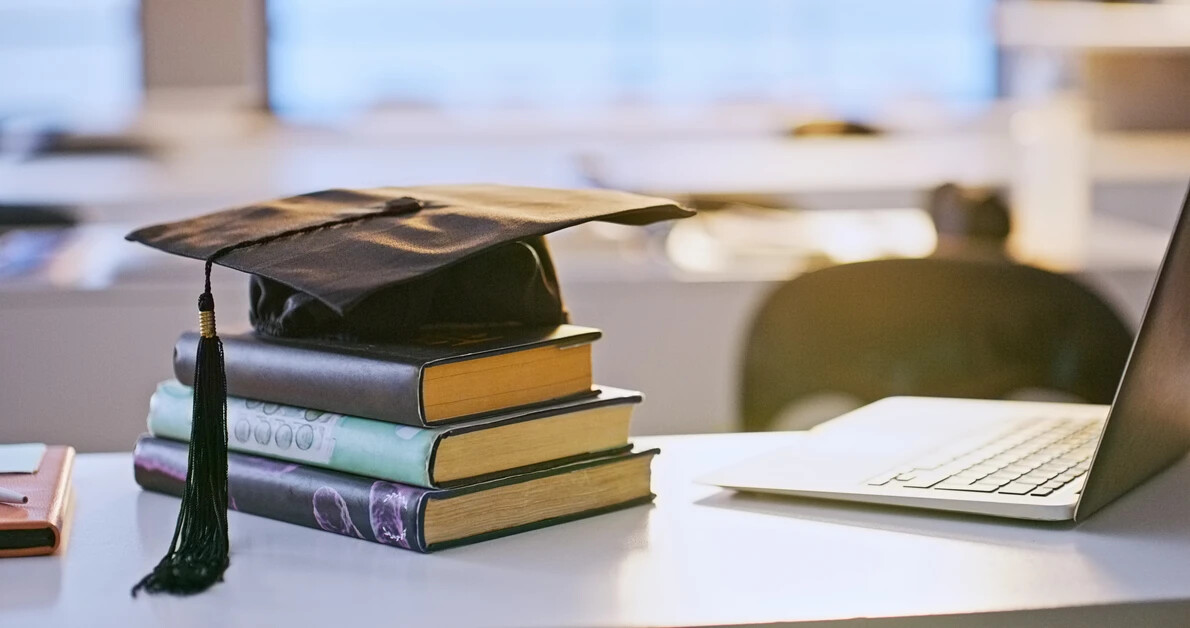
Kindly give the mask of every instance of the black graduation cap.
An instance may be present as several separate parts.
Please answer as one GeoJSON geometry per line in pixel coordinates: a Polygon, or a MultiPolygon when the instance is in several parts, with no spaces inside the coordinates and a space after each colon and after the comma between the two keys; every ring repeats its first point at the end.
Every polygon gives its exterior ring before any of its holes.
{"type": "Polygon", "coordinates": [[[607,190],[564,190],[479,184],[330,190],[248,205],[177,222],[146,227],[130,233],[126,238],[174,254],[206,261],[205,289],[199,299],[201,337],[196,360],[194,410],[188,476],[171,550],[132,591],[198,593],[221,579],[227,566],[226,387],[221,344],[216,334],[210,277],[212,263],[250,273],[250,320],[258,333],[274,336],[334,338],[362,342],[381,342],[410,336],[428,327],[451,325],[552,325],[568,322],[557,280],[543,235],[592,220],[639,226],[695,213],[665,199],[607,190]]]}

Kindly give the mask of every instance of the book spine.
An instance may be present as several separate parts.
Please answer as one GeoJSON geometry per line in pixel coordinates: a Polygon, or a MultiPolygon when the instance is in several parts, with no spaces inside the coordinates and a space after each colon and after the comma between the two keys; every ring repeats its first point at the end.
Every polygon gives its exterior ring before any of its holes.
{"type": "MultiPolygon", "coordinates": [[[[231,452],[228,458],[229,509],[419,552],[427,551],[421,529],[422,514],[429,491],[423,488],[332,472],[290,463],[231,452]]],[[[184,491],[188,451],[186,444],[152,437],[142,437],[138,442],[134,454],[134,472],[137,483],[147,490],[178,496],[184,491]]]]}
{"type": "MultiPolygon", "coordinates": [[[[231,450],[423,487],[433,487],[430,471],[431,456],[442,430],[420,428],[236,397],[227,397],[228,445],[231,450]]],[[[148,430],[155,436],[184,441],[190,437],[193,396],[192,389],[175,381],[160,383],[150,400],[148,430]]]]}
{"type": "MultiPolygon", "coordinates": [[[[323,351],[276,342],[243,339],[232,335],[223,337],[228,394],[239,397],[272,401],[305,408],[314,408],[387,422],[420,427],[428,426],[423,417],[421,394],[421,365],[353,354],[323,351]]],[[[195,332],[186,332],[176,342],[174,354],[174,373],[182,384],[192,384],[198,336],[195,332]]]]}

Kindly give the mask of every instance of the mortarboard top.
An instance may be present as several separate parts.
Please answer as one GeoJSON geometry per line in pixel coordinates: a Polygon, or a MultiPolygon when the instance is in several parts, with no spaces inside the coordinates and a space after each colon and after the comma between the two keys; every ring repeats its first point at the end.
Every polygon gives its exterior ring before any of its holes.
{"type": "Polygon", "coordinates": [[[605,190],[565,190],[487,185],[446,185],[405,188],[337,189],[259,203],[135,231],[126,238],[163,251],[206,261],[205,291],[199,296],[200,334],[195,362],[193,419],[187,477],[175,533],[166,556],[131,591],[195,594],[220,581],[228,565],[226,387],[223,347],[216,332],[210,270],[215,263],[251,274],[250,319],[259,334],[287,337],[316,336],[373,343],[413,335],[424,327],[456,324],[557,325],[568,319],[543,235],[592,220],[640,225],[694,214],[666,199],[605,190]]]}
{"type": "Polygon", "coordinates": [[[127,238],[172,254],[206,260],[251,274],[251,321],[258,332],[278,336],[317,336],[382,341],[408,335],[424,325],[463,323],[561,324],[567,321],[553,267],[541,235],[593,220],[635,225],[688,216],[694,213],[666,199],[606,190],[568,190],[486,185],[445,185],[401,188],[392,187],[357,190],[336,189],[249,205],[177,222],[146,227],[129,234],[127,238]]]}

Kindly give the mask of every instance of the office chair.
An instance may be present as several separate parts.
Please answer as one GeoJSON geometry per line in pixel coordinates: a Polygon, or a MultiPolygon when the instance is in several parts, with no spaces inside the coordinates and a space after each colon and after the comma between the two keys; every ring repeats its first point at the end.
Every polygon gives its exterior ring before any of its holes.
{"type": "Polygon", "coordinates": [[[841,393],[861,404],[896,395],[1004,398],[1025,390],[1046,390],[1091,403],[1110,403],[1131,347],[1133,334],[1115,312],[1093,292],[1071,278],[1012,263],[938,258],[883,260],[836,266],[802,275],[780,286],[768,298],[753,321],[744,354],[741,393],[743,429],[750,431],[768,430],[790,404],[819,393],[841,393]]]}

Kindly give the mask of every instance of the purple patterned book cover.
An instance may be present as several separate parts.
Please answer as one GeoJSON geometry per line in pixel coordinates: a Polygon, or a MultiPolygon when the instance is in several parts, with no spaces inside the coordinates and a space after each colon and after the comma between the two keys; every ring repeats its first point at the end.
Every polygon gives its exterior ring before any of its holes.
{"type": "MultiPolygon", "coordinates": [[[[427,551],[419,526],[419,515],[428,489],[322,470],[286,462],[232,453],[229,457],[229,505],[231,509],[367,540],[421,552],[427,551]]],[[[184,488],[188,454],[186,444],[157,438],[143,437],[138,441],[134,454],[135,479],[146,489],[179,496],[184,488]]]]}

